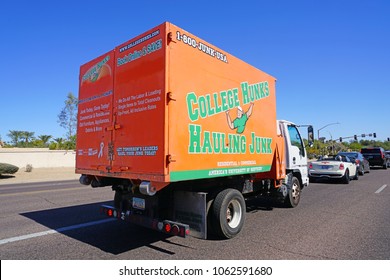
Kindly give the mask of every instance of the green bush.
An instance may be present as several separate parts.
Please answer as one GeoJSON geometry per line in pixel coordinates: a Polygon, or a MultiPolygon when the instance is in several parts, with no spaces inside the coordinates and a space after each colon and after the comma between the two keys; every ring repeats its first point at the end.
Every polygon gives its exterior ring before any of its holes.
{"type": "Polygon", "coordinates": [[[12,174],[16,173],[19,169],[18,167],[11,164],[4,163],[0,163],[0,175],[3,174],[12,174]]]}

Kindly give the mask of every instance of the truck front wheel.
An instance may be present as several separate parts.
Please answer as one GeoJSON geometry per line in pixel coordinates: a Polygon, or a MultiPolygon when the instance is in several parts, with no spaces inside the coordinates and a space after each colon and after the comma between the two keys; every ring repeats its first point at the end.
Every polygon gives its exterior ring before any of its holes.
{"type": "Polygon", "coordinates": [[[214,229],[215,233],[219,236],[223,238],[233,238],[240,232],[243,227],[245,219],[246,207],[245,201],[243,195],[238,191],[234,189],[226,189],[217,195],[212,206],[212,222],[214,229]]]}
{"type": "Polygon", "coordinates": [[[289,207],[293,208],[297,206],[299,204],[301,193],[301,187],[298,178],[294,177],[292,177],[292,182],[291,186],[288,190],[288,193],[285,202],[286,206],[289,207]]]}

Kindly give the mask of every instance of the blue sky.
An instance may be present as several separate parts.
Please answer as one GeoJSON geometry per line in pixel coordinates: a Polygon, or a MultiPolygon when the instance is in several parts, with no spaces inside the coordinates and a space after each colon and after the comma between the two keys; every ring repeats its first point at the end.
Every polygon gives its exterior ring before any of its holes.
{"type": "Polygon", "coordinates": [[[0,79],[0,135],[3,141],[8,141],[8,130],[22,130],[35,132],[35,136],[47,134],[57,137],[65,137],[65,131],[57,122],[57,117],[69,92],[78,94],[79,66],[124,42],[165,21],[169,21],[178,26],[266,72],[277,78],[277,117],[298,123],[314,125],[315,137],[320,128],[320,136],[336,139],[341,136],[376,132],[378,141],[390,137],[389,113],[390,97],[390,1],[383,0],[355,1],[346,0],[312,1],[267,0],[239,1],[152,1],[100,0],[66,1],[1,1],[0,8],[0,50],[1,56],[0,79]],[[332,123],[338,123],[321,128],[332,123]]]}

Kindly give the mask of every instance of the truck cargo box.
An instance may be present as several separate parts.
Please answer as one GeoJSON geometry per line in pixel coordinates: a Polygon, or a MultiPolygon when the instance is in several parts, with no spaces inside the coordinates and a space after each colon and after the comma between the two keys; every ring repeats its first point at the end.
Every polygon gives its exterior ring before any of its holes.
{"type": "Polygon", "coordinates": [[[276,132],[275,78],[180,28],[170,23],[164,23],[150,30],[81,66],[80,77],[76,165],[76,172],[81,174],[149,181],[159,190],[171,182],[265,172],[270,171],[274,155],[276,132]]]}

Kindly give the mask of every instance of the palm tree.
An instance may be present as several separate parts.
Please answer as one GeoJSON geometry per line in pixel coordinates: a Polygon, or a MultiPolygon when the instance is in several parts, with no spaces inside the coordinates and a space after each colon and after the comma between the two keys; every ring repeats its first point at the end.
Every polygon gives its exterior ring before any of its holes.
{"type": "Polygon", "coordinates": [[[53,139],[56,143],[56,149],[61,149],[63,145],[64,139],[62,138],[55,138],[53,139]]]}
{"type": "Polygon", "coordinates": [[[21,137],[22,138],[24,139],[24,142],[22,146],[25,147],[31,146],[30,145],[29,143],[35,138],[34,136],[34,132],[26,131],[21,131],[22,134],[21,137]]]}
{"type": "Polygon", "coordinates": [[[24,141],[25,145],[28,145],[29,142],[34,139],[34,134],[35,134],[34,132],[24,131],[22,133],[22,138],[24,138],[24,141]]]}
{"type": "Polygon", "coordinates": [[[47,146],[48,142],[52,136],[50,135],[39,135],[38,137],[41,142],[42,142],[43,146],[47,146]]]}
{"type": "Polygon", "coordinates": [[[12,130],[11,129],[7,135],[10,139],[11,137],[11,141],[15,147],[18,146],[19,142],[21,139],[23,135],[23,131],[12,130]]]}

